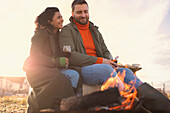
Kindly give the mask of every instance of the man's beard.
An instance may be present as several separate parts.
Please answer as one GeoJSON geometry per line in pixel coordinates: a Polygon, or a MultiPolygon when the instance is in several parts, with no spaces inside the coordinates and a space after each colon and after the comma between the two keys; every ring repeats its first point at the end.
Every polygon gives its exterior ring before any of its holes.
{"type": "MultiPolygon", "coordinates": [[[[76,22],[82,25],[86,25],[88,23],[89,19],[90,18],[86,18],[86,22],[83,23],[79,20],[74,17],[73,17],[76,22]]],[[[81,17],[81,19],[82,19],[82,18],[81,17]]]]}

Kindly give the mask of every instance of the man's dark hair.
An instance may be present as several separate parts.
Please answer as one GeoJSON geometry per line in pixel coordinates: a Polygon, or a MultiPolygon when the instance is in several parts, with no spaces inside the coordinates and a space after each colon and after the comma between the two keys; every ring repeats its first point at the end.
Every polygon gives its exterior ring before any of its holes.
{"type": "Polygon", "coordinates": [[[80,4],[86,4],[88,6],[87,2],[84,0],[74,0],[72,3],[71,7],[72,9],[72,13],[74,11],[75,7],[75,5],[80,4]]]}

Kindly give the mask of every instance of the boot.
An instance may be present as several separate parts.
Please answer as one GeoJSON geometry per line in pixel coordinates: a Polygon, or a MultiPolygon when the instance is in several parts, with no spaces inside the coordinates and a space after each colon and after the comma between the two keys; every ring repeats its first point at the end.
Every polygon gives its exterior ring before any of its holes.
{"type": "Polygon", "coordinates": [[[142,105],[147,109],[154,113],[169,113],[170,111],[170,100],[160,92],[148,84],[147,83],[143,83],[142,85],[137,88],[137,97],[140,99],[138,100],[143,102],[143,104],[142,105]]]}

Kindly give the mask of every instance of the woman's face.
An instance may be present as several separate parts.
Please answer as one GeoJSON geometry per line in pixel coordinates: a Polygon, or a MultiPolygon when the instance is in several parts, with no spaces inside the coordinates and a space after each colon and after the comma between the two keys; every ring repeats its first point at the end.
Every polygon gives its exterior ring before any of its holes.
{"type": "Polygon", "coordinates": [[[53,29],[58,29],[56,30],[61,29],[63,28],[63,21],[64,21],[61,14],[59,13],[61,12],[55,12],[54,16],[51,22],[51,25],[55,28],[53,29]]]}

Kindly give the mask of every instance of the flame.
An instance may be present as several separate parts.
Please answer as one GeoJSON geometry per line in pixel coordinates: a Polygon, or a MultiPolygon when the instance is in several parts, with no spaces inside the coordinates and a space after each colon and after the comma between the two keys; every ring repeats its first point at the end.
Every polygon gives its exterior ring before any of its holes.
{"type": "MultiPolygon", "coordinates": [[[[121,109],[128,110],[132,109],[134,100],[135,100],[137,93],[136,89],[134,85],[136,81],[136,76],[134,81],[133,80],[128,83],[133,84],[131,85],[130,85],[124,82],[124,79],[126,75],[126,70],[124,70],[120,75],[120,72],[118,72],[118,74],[114,77],[110,77],[101,87],[101,91],[105,90],[111,87],[118,87],[119,91],[120,91],[120,95],[125,99],[121,104],[120,106],[112,107],[109,108],[109,110],[117,110],[121,109]],[[122,85],[123,82],[123,87],[122,85]]],[[[110,74],[113,75],[113,73],[110,74]]],[[[135,76],[137,75],[133,75],[135,76]]]]}

